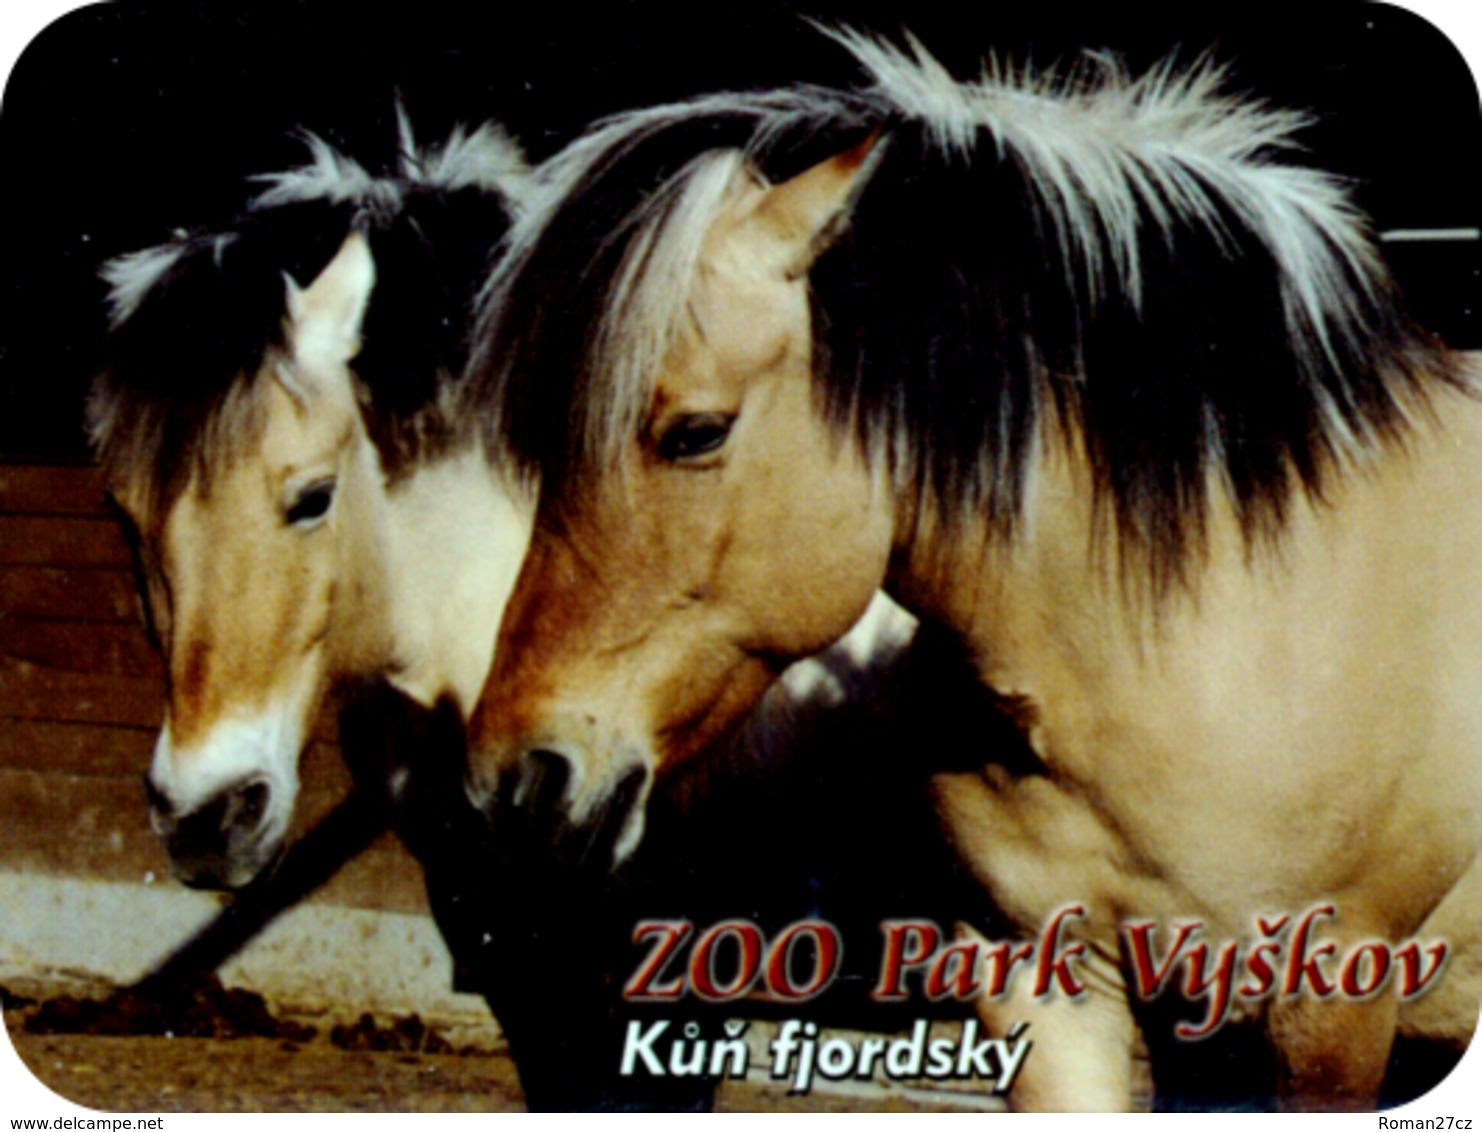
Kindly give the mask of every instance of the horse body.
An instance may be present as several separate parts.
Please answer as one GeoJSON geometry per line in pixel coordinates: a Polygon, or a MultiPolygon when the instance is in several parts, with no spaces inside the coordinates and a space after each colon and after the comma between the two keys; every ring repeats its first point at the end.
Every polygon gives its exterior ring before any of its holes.
{"type": "MultiPolygon", "coordinates": [[[[1475,886],[1482,835],[1481,718],[1474,693],[1482,668],[1476,644],[1482,613],[1472,578],[1480,534],[1469,503],[1482,485],[1482,408],[1461,396],[1401,454],[1349,482],[1326,504],[1300,506],[1281,545],[1248,556],[1232,523],[1219,535],[1196,589],[1153,617],[1126,606],[1114,568],[1086,560],[1085,492],[1057,492],[1051,474],[1040,487],[1077,513],[1059,522],[1048,507],[1020,548],[985,552],[993,567],[956,591],[936,592],[921,614],[956,626],[977,645],[982,679],[1012,698],[1041,766],[1024,775],[994,765],[934,782],[943,825],[995,902],[1026,930],[1048,922],[1063,906],[1082,905],[1092,961],[1104,967],[1097,992],[1123,1024],[1096,1027],[1066,1005],[1013,999],[986,1007],[995,1023],[1035,1018],[1043,1059],[1024,1080],[1020,1102],[1051,1107],[1106,1107],[1126,1096],[1133,1033],[1119,927],[1125,920],[1155,920],[1168,940],[1175,923],[1198,922],[1207,941],[1255,944],[1257,917],[1293,916],[1330,904],[1337,918],[1323,928],[1340,953],[1363,940],[1442,939],[1465,964],[1478,924],[1463,892],[1475,886]]],[[[1344,1019],[1334,1034],[1277,1047],[1291,1104],[1368,1103],[1382,1081],[1395,1002],[1389,994],[1365,1003],[1303,1003],[1314,1024],[1344,1019]]],[[[1451,969],[1447,982],[1403,1011],[1455,1011],[1431,1023],[1430,1036],[1463,1043],[1475,1025],[1476,983],[1451,969]]],[[[1248,1004],[1243,1012],[1277,1019],[1297,1009],[1291,1000],[1248,1004]]]]}
{"type": "MultiPolygon", "coordinates": [[[[884,88],[881,102],[812,92],[716,99],[619,118],[572,148],[558,200],[521,232],[492,287],[485,365],[500,396],[495,426],[544,485],[534,535],[471,732],[470,792],[488,799],[532,764],[565,766],[570,786],[552,803],[574,822],[605,811],[624,783],[682,760],[747,706],[785,662],[835,640],[882,585],[915,613],[955,634],[1038,760],[939,778],[942,820],[981,882],[1021,931],[1032,935],[1067,904],[1081,904],[1091,991],[1073,1005],[1018,990],[980,1006],[999,1028],[1032,1018],[1037,1046],[1014,1095],[1026,1107],[1125,1107],[1138,1017],[1118,926],[1129,919],[1199,920],[1211,939],[1250,940],[1260,923],[1332,903],[1336,940],[1398,940],[1432,921],[1473,941],[1478,917],[1463,907],[1482,844],[1479,551],[1482,417],[1471,378],[1405,323],[1360,224],[1329,180],[1268,161],[1299,122],[1216,94],[1208,74],[1053,90],[1019,78],[958,88],[931,63],[844,36],[884,88]],[[573,349],[559,312],[542,320],[531,306],[563,273],[567,241],[596,222],[631,239],[604,244],[568,315],[593,326],[573,349]],[[823,135],[846,144],[798,171],[798,150],[823,135]],[[749,159],[790,168],[773,184],[749,159]]],[[[1290,1105],[1373,1104],[1397,1021],[1394,995],[1337,999],[1300,994],[1257,1003],[1290,1105]]],[[[1432,1001],[1476,992],[1469,978],[1431,990],[1432,1001]]]]}
{"type": "Polygon", "coordinates": [[[1472,690],[1482,673],[1475,643],[1482,613],[1470,572],[1482,543],[1468,503],[1482,483],[1482,417],[1471,398],[1451,394],[1439,425],[1419,426],[1404,450],[1338,487],[1326,503],[1297,505],[1279,545],[1247,553],[1231,519],[1211,534],[1210,558],[1193,589],[1152,612],[1127,604],[1114,563],[1087,557],[1094,522],[1083,490],[1063,490],[1059,472],[1047,471],[1034,489],[1035,529],[1013,548],[982,551],[988,569],[975,574],[978,549],[958,550],[957,587],[922,594],[909,572],[901,581],[915,608],[973,641],[983,680],[1012,700],[1047,774],[988,783],[994,816],[977,852],[1002,860],[989,875],[1036,874],[1044,886],[1071,895],[1077,884],[1050,884],[1051,863],[1032,870],[1015,856],[1043,844],[1048,798],[1099,815],[1094,857],[1118,864],[1105,908],[1218,917],[1223,931],[1237,932],[1265,902],[1281,908],[1325,894],[1339,900],[1357,928],[1392,936],[1413,931],[1476,853],[1482,821],[1476,754],[1482,723],[1472,690]],[[1229,823],[1211,831],[1209,806],[1216,801],[1229,823]]]}

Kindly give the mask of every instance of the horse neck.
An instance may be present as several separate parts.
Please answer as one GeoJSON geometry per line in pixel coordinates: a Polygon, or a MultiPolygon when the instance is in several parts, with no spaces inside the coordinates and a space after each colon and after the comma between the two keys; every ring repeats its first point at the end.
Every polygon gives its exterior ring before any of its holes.
{"type": "Polygon", "coordinates": [[[1443,388],[1434,392],[1431,408],[1418,410],[1402,438],[1379,443],[1354,466],[1332,475],[1320,501],[1294,490],[1282,529],[1269,539],[1246,537],[1223,489],[1211,483],[1202,545],[1188,559],[1184,578],[1159,587],[1138,555],[1119,548],[1108,508],[1094,505],[1090,473],[1072,446],[1039,456],[1026,495],[1022,523],[1010,539],[992,530],[986,522],[969,519],[950,529],[923,511],[900,540],[890,591],[915,613],[950,630],[966,643],[983,678],[1001,691],[1017,693],[1051,670],[1086,686],[1112,672],[1119,681],[1158,671],[1156,657],[1177,656],[1190,642],[1326,632],[1316,621],[1304,628],[1304,617],[1341,616],[1372,623],[1376,614],[1349,602],[1348,590],[1374,599],[1359,578],[1381,586],[1385,607],[1448,600],[1470,609],[1471,563],[1482,556],[1482,440],[1482,403],[1474,394],[1443,388]]]}
{"type": "Polygon", "coordinates": [[[473,708],[491,663],[498,625],[525,552],[533,516],[533,503],[495,470],[478,441],[469,441],[415,468],[388,490],[386,514],[387,590],[394,656],[392,684],[426,706],[450,694],[466,717],[473,708]]]}
{"type": "Polygon", "coordinates": [[[391,578],[393,574],[387,538],[388,514],[385,480],[379,459],[365,434],[357,430],[346,464],[340,470],[340,486],[335,503],[336,521],[333,613],[329,636],[331,680],[352,679],[384,671],[392,662],[391,578]]]}

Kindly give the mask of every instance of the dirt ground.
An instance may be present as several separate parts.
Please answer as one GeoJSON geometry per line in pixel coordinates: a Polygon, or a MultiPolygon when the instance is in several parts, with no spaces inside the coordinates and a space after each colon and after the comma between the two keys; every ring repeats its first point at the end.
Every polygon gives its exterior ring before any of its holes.
{"type": "MultiPolygon", "coordinates": [[[[505,1054],[461,1055],[339,1049],[326,1042],[294,1043],[262,1038],[220,1039],[27,1034],[10,1030],[21,1058],[51,1090],[92,1109],[123,1113],[224,1112],[522,1112],[524,1105],[513,1063],[505,1054]]],[[[822,1112],[858,1110],[857,1098],[829,1093],[793,1098],[749,1081],[727,1083],[717,1096],[716,1111],[747,1112],[769,1111],[822,1112]]],[[[867,1104],[872,1111],[918,1112],[973,1111],[975,1107],[896,1096],[867,1104]]]]}
{"type": "Polygon", "coordinates": [[[341,1050],[319,1040],[302,1045],[266,1038],[213,1039],[151,1036],[33,1035],[11,1030],[12,1038],[23,1061],[54,1092],[92,1109],[117,1112],[349,1112],[372,1111],[429,1112],[523,1111],[524,1106],[513,1066],[507,1057],[341,1050]]]}
{"type": "MultiPolygon", "coordinates": [[[[119,990],[104,998],[64,995],[36,998],[7,995],[6,1029],[22,1061],[54,1092],[87,1108],[119,1114],[189,1112],[523,1112],[525,1107],[515,1066],[501,1042],[464,1045],[414,1016],[376,1021],[365,1015],[350,1023],[310,1025],[301,1020],[275,1017],[255,994],[224,990],[215,982],[166,1000],[119,990]]],[[[775,1083],[727,1080],[716,1095],[715,1111],[883,1111],[906,1112],[982,1111],[982,1099],[874,1088],[788,1097],[775,1083]]]]}

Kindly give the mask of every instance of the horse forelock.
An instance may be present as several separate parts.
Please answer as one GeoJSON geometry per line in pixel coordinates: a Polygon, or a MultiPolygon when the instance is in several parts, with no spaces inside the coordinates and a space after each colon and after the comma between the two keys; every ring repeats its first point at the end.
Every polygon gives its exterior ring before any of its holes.
{"type": "Polygon", "coordinates": [[[87,426],[108,490],[127,504],[132,518],[142,531],[156,531],[192,479],[206,492],[222,469],[249,451],[261,436],[265,419],[261,380],[238,381],[186,400],[147,395],[117,379],[117,370],[106,370],[96,383],[87,403],[87,426]]]}
{"type": "Polygon", "coordinates": [[[282,349],[286,298],[281,272],[252,254],[253,239],[244,228],[202,235],[179,235],[158,247],[113,260],[103,268],[112,316],[108,360],[92,387],[87,404],[87,427],[107,481],[144,513],[143,523],[162,516],[193,473],[206,479],[259,435],[261,415],[254,379],[273,351],[282,349]]]}
{"type": "Polygon", "coordinates": [[[252,181],[268,186],[248,206],[255,210],[311,201],[352,202],[364,208],[397,211],[409,191],[428,190],[455,192],[469,188],[505,198],[506,207],[514,212],[529,189],[532,174],[519,145],[497,123],[487,122],[471,130],[458,124],[441,144],[424,148],[416,142],[404,109],[398,104],[398,152],[394,170],[378,176],[309,130],[297,135],[310,154],[307,163],[287,170],[253,176],[252,181]]]}
{"type": "Polygon", "coordinates": [[[492,434],[491,449],[505,456],[517,470],[553,483],[610,467],[647,407],[653,375],[664,361],[693,290],[706,237],[750,164],[781,162],[795,172],[803,167],[799,153],[828,157],[834,136],[856,142],[875,121],[862,101],[846,93],[801,87],[773,92],[716,95],[622,114],[599,123],[537,170],[536,185],[484,290],[475,338],[472,392],[492,434]],[[547,291],[558,279],[559,299],[547,291]]]}
{"type": "Polygon", "coordinates": [[[484,123],[470,132],[465,126],[456,126],[446,141],[436,148],[423,152],[408,144],[403,147],[402,176],[420,184],[452,191],[468,188],[504,194],[513,211],[519,208],[526,193],[530,191],[532,174],[520,146],[496,123],[484,123]]]}
{"type": "Polygon", "coordinates": [[[672,349],[684,305],[692,293],[707,236],[741,169],[741,155],[736,151],[712,151],[695,159],[653,194],[642,215],[634,218],[634,229],[596,329],[589,361],[602,375],[597,411],[587,420],[583,448],[585,456],[599,466],[616,466],[621,440],[632,434],[653,394],[653,377],[672,349]]]}
{"type": "Polygon", "coordinates": [[[957,82],[913,40],[904,49],[851,31],[831,31],[866,68],[871,85],[855,93],[800,88],[763,94],[718,95],[628,114],[599,125],[542,169],[533,200],[485,294],[477,367],[499,450],[524,469],[558,480],[600,468],[633,435],[694,279],[694,254],[723,200],[704,179],[723,167],[703,154],[737,153],[775,181],[787,178],[822,139],[839,138],[835,153],[878,127],[887,144],[841,238],[812,268],[819,382],[836,424],[857,429],[867,453],[884,454],[899,478],[953,525],[973,514],[1013,538],[1037,457],[1055,421],[1085,449],[1100,507],[1112,517],[1119,544],[1162,585],[1181,578],[1198,558],[1211,488],[1225,491],[1250,539],[1280,530],[1293,491],[1312,493],[1399,431],[1433,382],[1453,380],[1447,357],[1408,321],[1366,226],[1337,179],[1292,160],[1308,116],[1227,92],[1225,72],[1206,59],[1185,68],[1169,61],[1134,79],[1113,57],[1092,54],[1059,74],[992,61],[973,82],[957,82]]]}
{"type": "Polygon", "coordinates": [[[324,201],[336,204],[352,202],[366,207],[378,202],[393,207],[400,201],[400,187],[393,178],[373,176],[363,165],[347,156],[310,131],[301,131],[296,135],[309,152],[309,162],[291,169],[255,175],[250,180],[268,187],[251,200],[249,209],[258,210],[311,201],[324,201]]]}
{"type": "Polygon", "coordinates": [[[449,387],[462,373],[475,298],[524,185],[525,169],[517,148],[496,125],[469,132],[459,127],[442,146],[419,150],[403,126],[400,175],[376,177],[316,137],[305,135],[312,160],[301,168],[263,178],[270,186],[235,223],[215,233],[178,235],[162,245],[110,261],[103,269],[112,327],[107,364],[88,400],[88,428],[108,475],[154,514],[162,514],[194,470],[207,484],[217,468],[258,436],[262,417],[258,376],[275,350],[285,350],[286,275],[306,286],[354,229],[367,231],[381,279],[373,293],[354,370],[368,430],[391,475],[441,451],[471,429],[449,387]]]}
{"type": "Polygon", "coordinates": [[[395,478],[463,441],[474,432],[458,383],[466,369],[469,332],[481,286],[512,219],[523,211],[534,177],[518,144],[496,123],[486,122],[473,129],[457,124],[440,145],[419,145],[403,105],[397,101],[398,152],[394,170],[376,177],[313,134],[301,134],[312,159],[302,167],[257,179],[271,186],[251,204],[258,211],[307,202],[350,203],[357,211],[356,223],[368,230],[380,278],[366,319],[363,351],[356,361],[367,425],[388,474],[395,478]]]}

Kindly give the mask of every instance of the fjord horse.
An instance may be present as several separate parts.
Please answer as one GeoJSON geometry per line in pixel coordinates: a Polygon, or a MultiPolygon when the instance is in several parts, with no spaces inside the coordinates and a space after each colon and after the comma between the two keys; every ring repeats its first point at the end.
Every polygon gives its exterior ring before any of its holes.
{"type": "MultiPolygon", "coordinates": [[[[469,794],[494,815],[511,792],[554,811],[552,830],[611,820],[612,799],[635,797],[618,851],[638,844],[653,776],[690,758],[751,705],[785,664],[838,638],[882,585],[917,615],[953,633],[1034,754],[936,780],[941,820],[982,887],[1028,940],[1059,918],[1082,985],[1016,983],[977,1002],[995,1033],[1027,1019],[1035,1045],[1012,1099],[1026,1108],[1125,1108],[1142,1007],[1125,924],[1200,925],[1209,943],[1251,946],[1318,908],[1334,956],[1436,930],[1453,934],[1452,968],[1475,972],[1482,814],[1482,412],[1472,375],[1407,320],[1363,222],[1333,179],[1289,160],[1303,117],[1224,93],[1216,69],[1162,67],[1135,82],[1099,56],[1058,79],[992,66],[977,83],[958,84],[915,43],[906,51],[844,33],[874,84],[853,94],[808,88],[705,98],[601,123],[542,169],[542,197],[520,223],[489,287],[478,362],[497,443],[542,489],[534,534],[471,731],[469,794]]],[[[1287,1106],[1372,1106],[1396,1029],[1398,993],[1322,993],[1324,959],[1308,989],[1255,988],[1235,1009],[1263,1024],[1287,1106]]],[[[1439,1035],[1462,1040],[1475,1023],[1477,982],[1443,976],[1412,1003],[1439,1035]]]]}
{"type": "Polygon", "coordinates": [[[497,623],[528,535],[529,505],[495,475],[456,399],[466,330],[479,286],[529,175],[518,149],[496,126],[456,132],[442,148],[419,152],[403,119],[399,171],[378,177],[310,136],[311,163],[265,179],[270,185],[240,222],[219,232],[184,237],[107,264],[113,315],[110,357],[89,401],[90,425],[108,488],[129,520],[140,569],[141,596],[167,661],[169,705],[146,782],[153,819],[181,880],[205,887],[242,887],[280,854],[294,809],[300,757],[327,694],[350,681],[382,676],[414,702],[431,707],[445,698],[466,714],[486,674],[497,623]]]}

